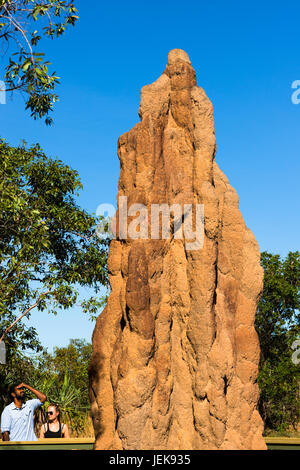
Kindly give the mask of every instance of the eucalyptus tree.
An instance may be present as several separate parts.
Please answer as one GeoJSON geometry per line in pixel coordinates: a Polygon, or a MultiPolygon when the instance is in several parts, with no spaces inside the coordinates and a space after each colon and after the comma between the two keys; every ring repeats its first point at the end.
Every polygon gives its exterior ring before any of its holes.
{"type": "Polygon", "coordinates": [[[26,109],[29,109],[34,119],[45,117],[46,124],[51,124],[52,120],[48,113],[53,109],[54,103],[58,100],[58,96],[55,92],[55,87],[60,81],[55,71],[49,72],[50,62],[45,58],[45,54],[39,47],[43,38],[58,38],[66,33],[67,27],[75,25],[79,17],[73,0],[0,0],[0,37],[3,55],[7,58],[4,79],[6,92],[11,92],[21,91],[26,97],[26,109]]]}
{"type": "Polygon", "coordinates": [[[98,219],[93,215],[88,213],[77,204],[77,197],[82,187],[78,173],[57,159],[52,159],[46,156],[38,145],[27,148],[25,144],[18,147],[12,147],[0,139],[0,339],[5,339],[9,350],[8,357],[28,348],[37,351],[41,349],[36,332],[33,328],[26,327],[21,318],[28,318],[33,309],[55,313],[60,309],[66,309],[76,305],[81,306],[84,312],[94,314],[102,304],[102,291],[108,286],[107,273],[107,254],[108,242],[96,236],[98,219]],[[89,287],[92,293],[88,298],[82,299],[80,293],[80,287],[89,287]]]}
{"type": "Polygon", "coordinates": [[[267,429],[283,431],[292,426],[297,427],[300,420],[300,349],[300,252],[288,252],[286,257],[282,258],[278,255],[265,252],[261,253],[261,263],[264,269],[264,286],[262,296],[258,305],[256,320],[256,328],[259,336],[261,349],[260,368],[258,380],[260,388],[260,395],[259,408],[267,429]]]}

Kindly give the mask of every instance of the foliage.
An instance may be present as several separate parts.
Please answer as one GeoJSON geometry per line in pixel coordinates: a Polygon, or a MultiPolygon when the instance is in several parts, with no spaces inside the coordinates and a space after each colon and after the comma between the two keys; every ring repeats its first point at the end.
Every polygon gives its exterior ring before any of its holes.
{"type": "Polygon", "coordinates": [[[25,357],[22,353],[18,352],[16,347],[16,351],[9,349],[9,353],[6,365],[0,365],[0,414],[4,407],[12,401],[8,393],[9,388],[12,384],[21,382],[28,383],[32,382],[34,377],[36,376],[36,371],[34,365],[32,361],[29,357],[25,357]]]}
{"type": "Polygon", "coordinates": [[[300,252],[289,253],[285,259],[281,259],[279,255],[275,255],[264,252],[261,255],[261,263],[265,271],[263,293],[258,306],[256,321],[256,327],[260,340],[261,351],[260,370],[258,380],[260,388],[260,396],[259,409],[265,423],[266,428],[275,430],[284,431],[290,426],[296,426],[300,420],[300,365],[292,362],[293,351],[292,346],[295,340],[300,338],[300,252]]]}
{"type": "MultiPolygon", "coordinates": [[[[37,144],[27,150],[25,145],[15,148],[11,147],[2,140],[0,146],[0,336],[17,317],[17,313],[27,311],[39,300],[36,309],[56,313],[58,308],[66,309],[73,306],[78,300],[80,286],[90,287],[97,295],[81,302],[83,311],[94,313],[101,301],[97,297],[102,287],[108,285],[106,264],[107,252],[107,243],[98,239],[96,235],[97,219],[79,207],[76,203],[75,197],[82,186],[76,171],[65,165],[60,160],[47,158],[37,144]]],[[[17,356],[27,349],[38,351],[42,349],[34,329],[24,327],[23,323],[19,322],[6,334],[6,343],[8,350],[8,365],[15,354],[17,356]]]]}
{"type": "Polygon", "coordinates": [[[88,366],[92,350],[92,345],[84,340],[76,339],[71,339],[67,347],[55,348],[53,355],[49,355],[43,366],[43,374],[49,377],[55,375],[55,385],[52,389],[57,402],[65,408],[68,408],[70,404],[76,401],[76,408],[81,410],[89,408],[88,385],[88,366]]]}
{"type": "MultiPolygon", "coordinates": [[[[42,408],[40,408],[35,417],[35,427],[37,432],[39,431],[41,424],[47,422],[46,410],[50,403],[57,403],[60,407],[63,422],[66,422],[72,431],[73,437],[92,435],[92,426],[89,411],[90,405],[88,395],[88,368],[92,347],[92,345],[84,340],[76,339],[71,339],[67,347],[55,348],[53,354],[50,354],[45,350],[29,359],[22,357],[15,358],[11,368],[5,379],[5,382],[0,385],[1,396],[0,401],[0,414],[4,406],[12,401],[7,395],[8,388],[12,383],[24,381],[47,395],[47,400],[42,408]]],[[[27,391],[27,399],[35,397],[27,391]]]]}
{"type": "Polygon", "coordinates": [[[36,119],[46,116],[46,124],[51,124],[52,120],[48,115],[53,108],[53,104],[58,100],[58,96],[54,93],[55,86],[59,83],[59,79],[54,72],[50,73],[48,68],[51,63],[45,60],[44,54],[37,49],[42,38],[58,38],[64,34],[69,26],[74,26],[78,18],[77,11],[73,0],[0,0],[0,37],[3,49],[6,48],[8,59],[5,76],[6,87],[8,91],[18,90],[27,94],[26,109],[30,109],[31,115],[36,119]]]}

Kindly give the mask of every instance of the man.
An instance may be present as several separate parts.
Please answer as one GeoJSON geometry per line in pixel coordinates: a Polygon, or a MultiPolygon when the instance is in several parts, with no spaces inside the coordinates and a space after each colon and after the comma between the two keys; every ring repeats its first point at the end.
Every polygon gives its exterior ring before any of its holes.
{"type": "Polygon", "coordinates": [[[1,428],[2,436],[4,441],[36,441],[37,438],[34,432],[34,426],[33,421],[34,415],[34,411],[41,406],[46,400],[46,395],[23,383],[18,384],[20,385],[14,385],[10,387],[10,394],[13,398],[13,402],[4,408],[1,417],[1,428]],[[25,401],[25,388],[32,392],[38,398],[26,401],[25,401]]]}

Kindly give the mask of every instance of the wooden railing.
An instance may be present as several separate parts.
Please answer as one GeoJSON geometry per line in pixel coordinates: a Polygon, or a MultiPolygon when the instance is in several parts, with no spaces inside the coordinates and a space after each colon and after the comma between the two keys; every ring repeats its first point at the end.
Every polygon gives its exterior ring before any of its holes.
{"type": "MultiPolygon", "coordinates": [[[[68,439],[62,438],[60,439],[41,439],[37,441],[24,441],[20,442],[14,441],[6,442],[0,441],[0,450],[66,450],[93,450],[94,438],[80,438],[68,439]]],[[[267,437],[269,438],[265,438],[266,443],[269,450],[300,450],[300,438],[267,437]]]]}
{"type": "Polygon", "coordinates": [[[20,442],[16,441],[0,442],[0,451],[3,450],[93,450],[94,438],[75,438],[71,439],[61,438],[49,438],[47,439],[40,439],[37,441],[22,441],[20,442]]]}
{"type": "Polygon", "coordinates": [[[300,438],[278,437],[266,437],[265,439],[267,446],[269,450],[300,450],[300,438]]]}

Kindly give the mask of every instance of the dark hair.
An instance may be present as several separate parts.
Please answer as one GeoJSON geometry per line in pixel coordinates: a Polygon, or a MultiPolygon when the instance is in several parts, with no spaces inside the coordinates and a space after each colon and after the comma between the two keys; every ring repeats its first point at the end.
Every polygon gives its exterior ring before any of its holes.
{"type": "Polygon", "coordinates": [[[12,384],[9,388],[9,391],[8,392],[9,398],[11,398],[11,394],[14,393],[15,393],[15,389],[19,384],[20,383],[16,383],[12,384]]]}

